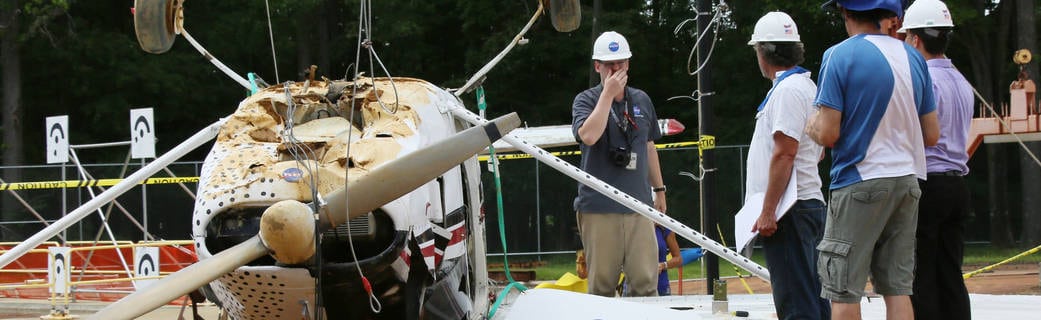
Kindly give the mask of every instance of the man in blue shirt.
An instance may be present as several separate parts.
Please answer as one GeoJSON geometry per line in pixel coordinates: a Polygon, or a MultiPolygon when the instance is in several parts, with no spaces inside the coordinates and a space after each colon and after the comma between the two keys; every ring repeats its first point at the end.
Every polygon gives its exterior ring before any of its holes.
{"type": "MultiPolygon", "coordinates": [[[[581,169],[662,212],[666,212],[665,191],[654,141],[661,136],[654,107],[645,91],[627,86],[630,52],[628,43],[622,35],[609,30],[599,36],[594,44],[592,57],[594,67],[601,77],[601,84],[577,94],[572,105],[572,131],[581,147],[581,169]]],[[[655,254],[656,240],[652,221],[593,189],[580,183],[574,204],[580,233],[588,266],[589,293],[604,296],[614,296],[620,273],[624,272],[629,282],[629,294],[635,296],[655,296],[659,265],[655,254]]]]}
{"type": "Polygon", "coordinates": [[[925,146],[935,145],[939,135],[932,85],[924,59],[911,47],[885,34],[884,25],[903,14],[901,0],[832,0],[824,4],[824,8],[836,8],[841,15],[849,38],[825,51],[818,82],[818,93],[815,103],[820,109],[808,120],[807,129],[812,138],[825,147],[832,148],[831,195],[823,239],[817,248],[820,252],[818,270],[823,287],[821,296],[832,301],[832,319],[860,319],[860,303],[869,274],[875,291],[884,297],[888,319],[912,319],[913,311],[910,299],[913,283],[915,235],[920,190],[917,179],[926,179],[925,146]]]}
{"type": "Polygon", "coordinates": [[[928,65],[933,84],[940,130],[939,143],[925,149],[928,179],[920,182],[922,193],[918,219],[914,292],[911,298],[916,319],[971,319],[969,297],[961,272],[964,248],[963,221],[968,216],[970,192],[963,178],[969,171],[967,145],[973,110],[972,86],[944,55],[954,25],[948,7],[940,0],[917,0],[907,10],[903,25],[899,32],[907,34],[905,41],[923,55],[928,65]]]}

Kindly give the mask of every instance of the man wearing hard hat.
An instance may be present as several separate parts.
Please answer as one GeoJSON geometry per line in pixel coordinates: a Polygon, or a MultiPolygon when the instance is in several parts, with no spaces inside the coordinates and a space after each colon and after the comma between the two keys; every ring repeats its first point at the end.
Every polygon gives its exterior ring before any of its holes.
{"type": "Polygon", "coordinates": [[[920,182],[922,193],[918,214],[914,292],[911,298],[916,319],[970,319],[970,300],[961,272],[964,244],[962,223],[968,215],[970,192],[963,176],[969,173],[967,147],[970,125],[973,114],[973,94],[971,85],[944,54],[954,25],[948,7],[940,0],[916,0],[907,10],[900,33],[906,33],[905,42],[912,46],[925,58],[933,84],[940,130],[939,144],[925,148],[928,179],[920,182]]]}
{"type": "Polygon", "coordinates": [[[849,38],[829,48],[824,54],[818,79],[818,92],[815,103],[820,109],[810,118],[807,129],[816,142],[832,149],[831,196],[823,239],[819,245],[818,271],[823,287],[821,296],[832,301],[833,319],[861,319],[860,304],[868,276],[872,280],[874,291],[884,297],[888,319],[910,319],[914,316],[910,296],[913,291],[915,236],[920,189],[917,179],[926,179],[925,146],[935,145],[939,137],[936,108],[926,61],[914,48],[884,33],[883,22],[902,16],[903,9],[901,0],[830,0],[821,7],[837,10],[842,17],[849,38]]]}
{"type": "Polygon", "coordinates": [[[773,86],[757,109],[755,127],[748,154],[745,195],[747,200],[753,194],[764,193],[763,208],[751,231],[758,232],[765,251],[766,263],[771,275],[771,288],[778,319],[830,319],[830,306],[827,300],[820,298],[821,284],[817,275],[817,244],[821,241],[826,211],[817,165],[824,149],[803,132],[808,116],[814,112],[813,101],[817,89],[807,70],[797,65],[804,60],[804,51],[796,24],[787,13],[771,11],[758,20],[748,44],[754,46],[759,67],[764,77],[773,81],[773,86]],[[797,200],[791,208],[777,208],[787,187],[796,188],[797,200]],[[796,184],[789,186],[789,182],[793,177],[796,184]]]}
{"type": "MultiPolygon", "coordinates": [[[[666,209],[665,191],[654,141],[661,136],[654,107],[648,95],[641,90],[627,86],[629,59],[632,55],[626,39],[620,33],[609,31],[600,35],[595,41],[592,54],[593,66],[600,75],[601,84],[580,93],[574,99],[572,110],[573,119],[572,126],[573,133],[580,144],[582,169],[644,203],[653,204],[656,209],[664,213],[666,209]]],[[[628,284],[628,293],[633,296],[657,296],[656,283],[659,265],[653,249],[657,247],[653,222],[583,184],[579,184],[577,197],[574,202],[581,240],[585,251],[589,281],[589,293],[604,296],[614,296],[620,273],[624,271],[628,284]]]]}

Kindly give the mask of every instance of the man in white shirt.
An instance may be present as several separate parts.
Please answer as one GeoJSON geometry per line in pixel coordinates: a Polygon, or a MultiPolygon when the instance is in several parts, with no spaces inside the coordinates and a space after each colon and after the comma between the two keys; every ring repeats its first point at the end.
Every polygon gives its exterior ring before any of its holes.
{"type": "Polygon", "coordinates": [[[760,70],[764,77],[773,81],[773,86],[757,110],[755,130],[749,149],[746,185],[746,197],[759,193],[765,193],[763,208],[752,230],[760,233],[770,274],[775,309],[779,319],[830,319],[830,306],[827,300],[820,298],[821,284],[817,275],[817,245],[822,237],[826,211],[817,165],[824,149],[803,132],[808,117],[814,111],[813,100],[817,89],[807,70],[797,65],[803,61],[804,51],[796,25],[790,16],[782,12],[770,12],[763,16],[756,25],[749,44],[754,46],[760,70]],[[797,200],[791,208],[778,208],[780,199],[788,187],[796,188],[797,200]],[[794,178],[795,184],[790,186],[789,181],[794,178]],[[784,214],[778,219],[778,209],[784,214]]]}

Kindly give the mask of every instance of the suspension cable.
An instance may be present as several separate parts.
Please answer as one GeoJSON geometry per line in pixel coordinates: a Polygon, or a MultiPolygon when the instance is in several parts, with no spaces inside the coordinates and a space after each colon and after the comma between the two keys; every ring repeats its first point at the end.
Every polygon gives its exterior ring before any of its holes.
{"type": "MultiPolygon", "coordinates": [[[[371,44],[371,0],[362,0],[359,5],[358,45],[356,49],[356,57],[354,63],[348,66],[348,70],[353,66],[355,71],[351,81],[352,92],[348,107],[350,110],[347,118],[350,126],[354,118],[355,100],[357,96],[358,86],[360,59],[360,52],[364,45],[370,53],[370,74],[371,72],[371,57],[374,53],[371,44]]],[[[357,271],[363,284],[363,288],[368,296],[370,309],[375,313],[381,313],[382,305],[377,297],[373,293],[371,285],[360,266],[355,249],[349,218],[346,222],[348,235],[348,246],[357,271]]],[[[351,150],[353,135],[349,126],[346,144],[345,157],[344,189],[349,181],[349,171],[351,150]]],[[[395,108],[392,112],[386,108],[378,94],[374,79],[371,79],[371,84],[377,100],[383,110],[392,114],[397,111],[397,90],[391,81],[395,94],[395,108]]],[[[344,207],[348,208],[348,197],[344,197],[344,207]]],[[[390,79],[391,77],[384,67],[385,72],[390,79]]],[[[381,68],[384,63],[380,62],[381,68]]]]}
{"type": "Polygon", "coordinates": [[[275,45],[273,35],[271,18],[270,11],[269,1],[265,0],[265,6],[267,18],[267,22],[269,34],[269,38],[271,46],[272,56],[274,68],[276,79],[276,83],[280,82],[275,45]]]}
{"type": "MultiPolygon", "coordinates": [[[[295,120],[293,116],[296,112],[296,104],[290,88],[292,83],[288,81],[282,85],[287,107],[284,117],[285,128],[283,136],[286,144],[286,150],[297,164],[306,171],[306,177],[308,177],[308,185],[312,200],[312,212],[320,212],[320,207],[325,205],[322,197],[317,188],[319,184],[319,172],[317,155],[311,147],[298,140],[295,136],[295,120]]],[[[323,318],[322,310],[324,306],[322,291],[322,273],[323,264],[321,250],[321,235],[316,224],[314,237],[315,245],[318,251],[315,262],[318,270],[318,274],[315,279],[315,298],[316,304],[313,319],[319,320],[323,318]]],[[[306,94],[306,89],[309,85],[309,80],[304,83],[303,90],[306,94]]]]}
{"type": "MultiPolygon", "coordinates": [[[[377,94],[375,79],[375,68],[373,63],[376,62],[389,80],[391,86],[395,97],[393,109],[389,109],[384,103],[380,95],[375,95],[377,102],[385,112],[392,114],[396,114],[399,104],[398,91],[391,75],[382,61],[381,61],[372,44],[371,0],[361,0],[359,10],[358,45],[356,51],[356,59],[353,65],[360,66],[360,53],[362,48],[365,48],[369,56],[369,65],[370,83],[377,94]]],[[[353,79],[357,80],[360,74],[356,71],[353,79]]]]}

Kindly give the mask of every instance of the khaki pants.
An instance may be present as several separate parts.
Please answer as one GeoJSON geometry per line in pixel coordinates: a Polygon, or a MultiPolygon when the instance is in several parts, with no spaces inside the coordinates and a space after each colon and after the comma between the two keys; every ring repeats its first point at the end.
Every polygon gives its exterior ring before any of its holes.
{"type": "Polygon", "coordinates": [[[657,296],[657,245],[652,221],[636,213],[580,213],[576,215],[588,266],[588,293],[603,296],[614,297],[621,272],[624,272],[629,283],[629,294],[633,296],[657,296]]]}
{"type": "Polygon", "coordinates": [[[916,231],[919,201],[921,190],[914,174],[902,177],[880,178],[863,181],[832,191],[823,239],[817,247],[820,252],[818,260],[818,271],[823,287],[820,297],[841,303],[860,303],[869,275],[875,292],[884,296],[912,295],[915,264],[916,231]]]}

